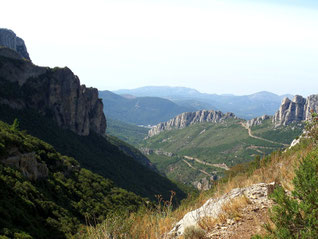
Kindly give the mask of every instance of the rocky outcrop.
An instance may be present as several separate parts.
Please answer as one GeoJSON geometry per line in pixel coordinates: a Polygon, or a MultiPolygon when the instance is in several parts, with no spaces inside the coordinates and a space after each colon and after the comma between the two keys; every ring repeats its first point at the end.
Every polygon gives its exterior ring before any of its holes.
{"type": "Polygon", "coordinates": [[[197,181],[194,181],[192,184],[194,187],[200,191],[206,191],[210,189],[211,189],[214,184],[214,181],[218,179],[217,175],[214,175],[210,177],[204,177],[197,181]]]}
{"type": "Polygon", "coordinates": [[[11,49],[17,52],[21,57],[25,59],[30,60],[30,58],[25,44],[23,40],[23,39],[20,38],[16,36],[16,34],[12,31],[8,29],[0,28],[0,46],[3,46],[11,49]]]}
{"type": "Polygon", "coordinates": [[[317,113],[318,111],[318,95],[312,95],[308,96],[306,100],[305,111],[305,119],[307,120],[311,118],[311,113],[312,111],[317,113]]]}
{"type": "Polygon", "coordinates": [[[45,178],[48,177],[48,173],[49,171],[47,165],[44,163],[38,162],[36,158],[36,154],[33,152],[31,153],[20,154],[13,156],[9,157],[1,161],[3,163],[6,165],[17,168],[18,169],[22,172],[22,174],[31,180],[37,180],[41,178],[45,178]]]}
{"type": "Polygon", "coordinates": [[[158,134],[163,131],[167,130],[178,129],[184,128],[190,125],[197,123],[210,122],[217,123],[225,121],[227,119],[235,119],[236,117],[233,113],[229,113],[223,114],[223,113],[219,111],[209,110],[200,110],[202,111],[193,112],[189,112],[183,113],[170,120],[166,122],[160,123],[157,125],[151,128],[149,132],[148,131],[148,136],[151,137],[158,134]]]}
{"type": "Polygon", "coordinates": [[[155,149],[143,148],[144,147],[140,148],[140,150],[143,154],[148,155],[153,155],[153,154],[166,156],[168,157],[172,157],[176,154],[169,152],[167,152],[159,149],[155,149]]]}
{"type": "Polygon", "coordinates": [[[36,66],[29,61],[19,60],[15,57],[11,58],[9,55],[16,56],[13,51],[7,48],[0,48],[0,88],[5,89],[11,89],[11,92],[1,92],[0,97],[0,103],[5,104],[13,108],[23,109],[28,108],[34,109],[42,114],[55,120],[59,126],[69,129],[80,135],[87,135],[92,132],[103,135],[106,129],[106,119],[103,110],[103,105],[102,100],[98,98],[98,90],[94,88],[88,88],[84,85],[80,85],[79,79],[69,68],[56,68],[52,69],[47,67],[40,67],[36,66]]]}
{"type": "Polygon", "coordinates": [[[252,119],[247,121],[246,124],[248,127],[252,127],[255,126],[260,125],[262,124],[264,120],[270,119],[271,117],[267,115],[263,115],[263,116],[255,118],[252,119]]]}
{"type": "Polygon", "coordinates": [[[291,100],[285,97],[283,100],[279,110],[276,112],[272,120],[276,127],[277,126],[284,125],[288,125],[295,122],[299,122],[305,120],[309,120],[311,115],[311,111],[318,112],[318,95],[312,95],[310,96],[306,99],[301,96],[297,95],[291,100]]]}
{"type": "Polygon", "coordinates": [[[186,228],[193,226],[197,226],[198,222],[205,217],[216,218],[223,213],[223,209],[225,205],[229,203],[234,199],[241,197],[245,197],[248,201],[250,205],[251,204],[267,207],[270,203],[268,196],[274,189],[275,184],[273,183],[268,184],[264,183],[255,184],[244,188],[236,188],[232,190],[228,193],[218,198],[212,198],[207,201],[203,206],[197,209],[186,214],[175,226],[170,233],[170,235],[175,236],[179,236],[183,234],[186,228]]]}

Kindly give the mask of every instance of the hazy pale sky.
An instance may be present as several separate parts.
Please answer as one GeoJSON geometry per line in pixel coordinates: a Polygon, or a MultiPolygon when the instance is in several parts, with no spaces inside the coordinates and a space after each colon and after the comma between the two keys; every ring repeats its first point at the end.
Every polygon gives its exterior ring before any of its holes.
{"type": "Polygon", "coordinates": [[[218,93],[247,94],[265,90],[280,94],[288,93],[305,95],[318,93],[318,0],[150,0],[146,1],[140,0],[59,0],[51,1],[29,0],[11,0],[1,2],[0,27],[9,28],[25,40],[31,58],[35,64],[46,66],[67,66],[80,77],[81,83],[103,90],[113,90],[125,88],[134,88],[150,85],[162,85],[191,87],[206,93],[218,93]]]}

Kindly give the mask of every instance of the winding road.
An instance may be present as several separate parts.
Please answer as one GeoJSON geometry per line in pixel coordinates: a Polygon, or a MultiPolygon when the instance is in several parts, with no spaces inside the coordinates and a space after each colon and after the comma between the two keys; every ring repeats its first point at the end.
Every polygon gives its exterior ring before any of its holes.
{"type": "Polygon", "coordinates": [[[241,122],[241,124],[244,128],[248,130],[248,133],[250,137],[261,140],[276,144],[282,145],[288,147],[290,146],[287,144],[277,142],[263,138],[253,135],[250,127],[245,123],[241,122]]]}
{"type": "Polygon", "coordinates": [[[203,170],[199,169],[198,169],[194,167],[188,162],[185,160],[182,161],[184,162],[191,168],[195,170],[197,170],[210,177],[214,175],[212,175],[203,170]]]}
{"type": "Polygon", "coordinates": [[[182,156],[186,159],[196,161],[196,162],[201,164],[210,166],[224,169],[225,170],[229,170],[229,168],[225,163],[221,164],[214,164],[202,161],[196,158],[195,158],[188,156],[182,156]]]}

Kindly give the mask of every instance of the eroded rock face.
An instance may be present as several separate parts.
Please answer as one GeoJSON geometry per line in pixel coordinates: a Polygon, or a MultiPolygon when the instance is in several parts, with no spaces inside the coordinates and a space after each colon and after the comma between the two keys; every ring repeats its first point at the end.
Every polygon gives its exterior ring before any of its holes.
{"type": "Polygon", "coordinates": [[[69,129],[80,135],[87,135],[91,132],[103,135],[106,129],[106,119],[103,110],[103,105],[102,100],[98,98],[98,90],[94,88],[88,88],[84,85],[80,85],[79,79],[69,68],[56,68],[52,69],[47,67],[40,67],[33,64],[29,61],[19,60],[15,58],[11,58],[10,55],[15,56],[14,52],[7,48],[0,48],[0,83],[4,85],[11,85],[11,89],[14,86],[16,92],[12,95],[6,96],[0,95],[0,103],[8,105],[13,108],[23,109],[24,108],[31,108],[36,110],[46,116],[51,117],[57,122],[59,126],[69,129]]]}
{"type": "Polygon", "coordinates": [[[208,110],[199,110],[201,111],[193,112],[185,112],[166,122],[160,123],[157,125],[151,128],[152,129],[148,132],[148,136],[151,137],[158,134],[163,131],[167,130],[178,129],[184,128],[188,126],[196,123],[211,122],[216,123],[223,122],[224,120],[232,118],[234,119],[237,117],[232,113],[228,113],[224,114],[220,111],[208,110]]]}
{"type": "Polygon", "coordinates": [[[37,180],[41,178],[45,178],[48,177],[48,173],[49,171],[47,165],[43,163],[37,161],[36,156],[34,152],[30,153],[20,154],[13,156],[9,157],[1,161],[3,163],[6,165],[17,168],[18,169],[22,172],[22,174],[31,180],[37,180]]]}
{"type": "Polygon", "coordinates": [[[262,124],[264,120],[268,119],[272,118],[271,117],[267,115],[263,115],[263,116],[255,118],[252,119],[247,121],[246,123],[248,127],[252,127],[255,126],[260,125],[262,124]]]}
{"type": "Polygon", "coordinates": [[[299,122],[305,120],[309,120],[311,115],[311,110],[315,111],[313,112],[318,112],[318,95],[312,95],[310,96],[306,99],[301,96],[297,95],[292,99],[294,100],[287,99],[289,98],[284,98],[280,107],[280,108],[275,114],[272,121],[276,126],[283,125],[287,125],[294,122],[299,122]]]}
{"type": "Polygon", "coordinates": [[[0,46],[3,46],[11,49],[15,51],[22,57],[28,60],[30,60],[29,54],[28,54],[26,46],[23,40],[23,39],[20,38],[16,36],[16,34],[12,31],[8,29],[0,28],[0,46]]]}
{"type": "Polygon", "coordinates": [[[218,198],[212,198],[207,201],[203,206],[197,209],[186,214],[175,226],[169,234],[173,236],[177,237],[183,234],[186,228],[192,226],[196,226],[199,221],[205,217],[217,218],[223,211],[222,207],[236,198],[243,196],[247,198],[251,204],[255,204],[262,205],[270,204],[270,199],[268,199],[268,195],[274,190],[275,184],[273,183],[265,184],[267,183],[258,183],[260,184],[255,184],[248,187],[242,188],[236,188],[232,190],[228,193],[218,198]]]}

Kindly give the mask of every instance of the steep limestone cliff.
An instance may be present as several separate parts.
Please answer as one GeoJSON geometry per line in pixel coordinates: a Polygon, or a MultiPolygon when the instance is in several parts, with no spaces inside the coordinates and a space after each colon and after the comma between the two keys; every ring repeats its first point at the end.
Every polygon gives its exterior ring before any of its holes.
{"type": "Polygon", "coordinates": [[[13,31],[8,29],[0,28],[0,46],[3,46],[11,49],[15,51],[22,57],[28,60],[30,60],[30,58],[25,44],[23,40],[23,39],[20,38],[16,36],[16,35],[13,31]]]}
{"type": "Polygon", "coordinates": [[[237,118],[236,117],[233,113],[229,113],[223,114],[223,113],[219,111],[209,110],[200,110],[202,111],[192,112],[185,112],[166,122],[160,123],[150,129],[147,136],[151,137],[158,134],[163,131],[167,130],[178,129],[184,128],[188,126],[196,123],[211,122],[215,123],[222,122],[227,119],[233,118],[237,118]]]}
{"type": "Polygon", "coordinates": [[[318,95],[312,95],[310,96],[306,99],[301,96],[297,95],[291,100],[285,97],[283,100],[279,110],[277,111],[273,117],[273,123],[277,126],[283,125],[287,125],[294,122],[299,122],[301,121],[310,119],[311,111],[312,110],[316,112],[318,112],[318,95]]]}
{"type": "Polygon", "coordinates": [[[79,79],[69,68],[56,68],[52,69],[47,67],[40,67],[22,59],[18,59],[14,51],[7,48],[0,48],[0,104],[5,104],[11,107],[20,109],[29,108],[34,109],[46,116],[51,117],[62,127],[67,128],[80,135],[88,135],[91,131],[100,134],[104,134],[106,129],[106,119],[103,112],[103,105],[102,100],[98,98],[98,90],[93,88],[88,88],[84,85],[80,85],[79,79]]]}

